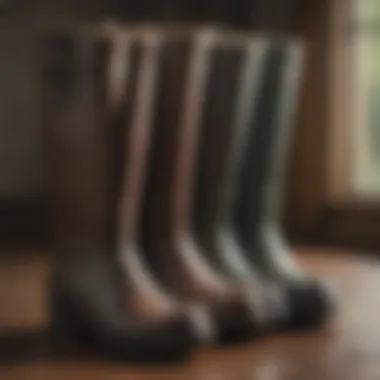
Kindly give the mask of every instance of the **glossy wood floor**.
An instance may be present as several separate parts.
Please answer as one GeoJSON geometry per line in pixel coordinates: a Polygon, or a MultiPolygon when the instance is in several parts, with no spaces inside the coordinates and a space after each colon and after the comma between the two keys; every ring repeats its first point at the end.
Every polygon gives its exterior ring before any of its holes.
{"type": "Polygon", "coordinates": [[[58,352],[50,346],[46,326],[48,319],[45,310],[45,284],[49,271],[49,260],[40,253],[15,252],[0,258],[0,380],[7,380],[62,380],[104,379],[117,380],[179,379],[184,380],[333,380],[380,380],[380,261],[359,254],[355,256],[327,251],[302,250],[301,262],[312,271],[331,277],[338,290],[340,298],[337,314],[324,329],[310,333],[278,334],[239,348],[217,349],[204,348],[196,350],[193,357],[188,363],[169,368],[148,368],[140,369],[123,364],[105,362],[98,357],[73,350],[69,352],[58,352]]]}

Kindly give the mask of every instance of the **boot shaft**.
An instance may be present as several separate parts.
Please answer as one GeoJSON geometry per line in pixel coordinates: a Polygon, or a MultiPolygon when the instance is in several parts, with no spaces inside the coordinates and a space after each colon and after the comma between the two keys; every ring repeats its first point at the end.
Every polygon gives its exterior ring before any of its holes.
{"type": "Polygon", "coordinates": [[[197,175],[193,201],[193,223],[197,234],[207,247],[214,247],[218,229],[224,227],[224,223],[228,223],[228,211],[230,207],[234,181],[235,161],[240,159],[241,146],[247,127],[247,117],[250,111],[252,101],[257,97],[257,83],[262,74],[264,57],[266,52],[266,42],[259,38],[252,38],[244,35],[236,36],[225,35],[221,38],[210,63],[210,74],[207,85],[207,90],[200,129],[200,141],[197,159],[197,175]]]}
{"type": "Polygon", "coordinates": [[[274,41],[271,44],[261,82],[257,100],[252,106],[251,118],[242,147],[241,164],[237,170],[237,181],[235,185],[234,204],[231,217],[239,238],[245,249],[251,250],[253,246],[257,243],[265,225],[269,223],[277,225],[279,220],[287,155],[293,128],[296,97],[298,90],[302,56],[302,51],[298,45],[287,42],[278,42],[274,41]]]}
{"type": "Polygon", "coordinates": [[[201,103],[202,94],[204,69],[196,67],[203,64],[204,54],[199,47],[200,33],[191,30],[176,34],[172,32],[163,33],[163,43],[160,51],[156,98],[154,103],[151,134],[151,147],[147,164],[146,182],[143,197],[143,207],[140,234],[142,243],[146,245],[153,241],[173,241],[176,234],[186,226],[188,215],[188,206],[193,166],[193,151],[196,145],[197,121],[192,121],[199,109],[197,102],[201,103]]]}

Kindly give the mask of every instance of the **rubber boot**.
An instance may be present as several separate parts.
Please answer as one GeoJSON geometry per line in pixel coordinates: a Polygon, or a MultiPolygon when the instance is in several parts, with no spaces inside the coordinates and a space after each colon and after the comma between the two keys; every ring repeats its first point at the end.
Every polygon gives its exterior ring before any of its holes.
{"type": "Polygon", "coordinates": [[[43,111],[47,173],[51,196],[53,236],[55,257],[51,286],[52,329],[61,336],[70,336],[79,341],[100,350],[109,357],[128,361],[149,362],[175,361],[186,359],[192,346],[192,332],[187,319],[178,314],[157,318],[143,318],[129,305],[133,289],[128,288],[117,253],[118,246],[110,227],[115,225],[113,220],[112,177],[110,141],[107,129],[106,90],[110,48],[108,42],[88,35],[65,32],[47,36],[43,42],[43,111]]]}
{"type": "Polygon", "coordinates": [[[261,38],[252,38],[240,33],[225,33],[220,39],[213,56],[211,72],[206,91],[206,100],[201,119],[199,148],[197,154],[196,177],[193,195],[192,220],[196,238],[211,262],[230,279],[245,286],[247,293],[252,293],[251,297],[256,313],[261,316],[265,331],[276,329],[280,325],[289,317],[284,293],[279,286],[257,270],[246,258],[242,249],[234,236],[229,224],[224,222],[224,216],[229,209],[230,195],[234,185],[235,168],[239,163],[242,142],[246,136],[252,105],[259,100],[259,83],[266,68],[265,64],[269,49],[267,41],[261,38]]]}
{"type": "Polygon", "coordinates": [[[258,321],[250,301],[245,293],[239,287],[234,285],[211,265],[192,233],[190,211],[194,172],[196,162],[195,155],[198,139],[199,117],[204,99],[210,61],[214,44],[215,30],[176,31],[164,33],[165,43],[161,58],[157,100],[153,117],[152,140],[144,198],[140,234],[141,244],[147,261],[157,277],[168,291],[186,300],[189,304],[201,303],[207,307],[215,326],[214,343],[227,344],[248,341],[257,331],[258,321]]]}
{"type": "Polygon", "coordinates": [[[302,62],[302,47],[295,42],[283,40],[273,40],[270,44],[270,50],[265,61],[265,70],[260,80],[259,96],[252,106],[252,112],[248,130],[241,144],[239,163],[235,168],[236,173],[229,218],[233,231],[248,260],[262,273],[276,281],[286,293],[286,298],[290,313],[288,325],[297,328],[315,327],[325,321],[334,303],[332,293],[327,285],[322,281],[310,276],[297,265],[283,236],[280,225],[280,214],[287,154],[293,127],[302,62]]]}

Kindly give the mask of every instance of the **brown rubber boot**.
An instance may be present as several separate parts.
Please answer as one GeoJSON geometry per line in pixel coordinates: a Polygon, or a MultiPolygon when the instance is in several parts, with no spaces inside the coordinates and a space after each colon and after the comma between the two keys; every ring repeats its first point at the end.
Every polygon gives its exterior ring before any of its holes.
{"type": "Polygon", "coordinates": [[[205,98],[205,90],[209,74],[210,62],[217,34],[213,31],[203,31],[195,29],[188,31],[163,32],[165,43],[162,50],[159,72],[158,94],[153,119],[152,140],[145,191],[140,236],[144,255],[152,270],[168,291],[181,297],[191,304],[200,302],[207,307],[215,325],[216,340],[220,343],[231,343],[249,340],[257,330],[257,320],[250,301],[242,290],[230,282],[210,264],[202,249],[195,240],[191,230],[190,204],[195,164],[195,153],[197,148],[199,120],[205,98]]]}
{"type": "Polygon", "coordinates": [[[117,231],[118,250],[128,287],[135,291],[127,293],[132,296],[129,300],[131,307],[135,307],[142,317],[163,318],[185,316],[191,323],[195,337],[202,341],[209,341],[212,336],[213,326],[206,309],[198,304],[189,305],[181,299],[170,294],[163,288],[145,262],[138,239],[138,227],[140,215],[142,190],[145,180],[147,155],[150,148],[150,142],[152,122],[152,107],[156,98],[156,82],[163,41],[159,37],[156,30],[148,26],[126,30],[127,29],[115,26],[109,31],[115,42],[111,61],[109,98],[110,102],[110,113],[113,117],[110,130],[113,143],[113,166],[114,170],[113,183],[116,216],[112,220],[117,221],[117,226],[111,230],[117,231]],[[124,85],[125,79],[129,80],[129,85],[124,85]]]}
{"type": "MultiPolygon", "coordinates": [[[[45,38],[43,44],[43,76],[44,80],[43,107],[47,169],[51,193],[54,237],[56,257],[52,280],[52,322],[54,331],[66,335],[70,335],[81,341],[97,347],[112,357],[129,361],[157,362],[181,360],[187,357],[192,346],[192,330],[187,318],[179,314],[157,314],[153,317],[147,317],[131,302],[135,289],[128,284],[116,251],[120,244],[115,243],[114,198],[111,142],[107,122],[106,95],[110,45],[106,40],[84,34],[56,33],[45,38]]],[[[143,70],[151,70],[151,47],[142,47],[141,57],[143,70]]],[[[148,72],[148,83],[155,76],[148,72]]]]}

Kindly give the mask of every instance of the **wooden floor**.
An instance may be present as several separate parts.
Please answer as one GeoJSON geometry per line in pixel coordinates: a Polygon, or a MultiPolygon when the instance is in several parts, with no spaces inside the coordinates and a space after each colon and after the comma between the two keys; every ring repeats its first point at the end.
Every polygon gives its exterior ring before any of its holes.
{"type": "Polygon", "coordinates": [[[359,255],[355,256],[308,250],[301,255],[303,264],[313,271],[330,277],[337,287],[340,297],[337,313],[325,329],[309,333],[295,334],[281,334],[263,339],[239,348],[217,349],[204,348],[196,350],[189,363],[170,368],[150,368],[140,369],[125,365],[105,362],[96,357],[78,355],[74,352],[64,355],[52,351],[46,334],[47,316],[45,309],[45,282],[49,272],[49,260],[38,254],[30,254],[27,260],[25,254],[15,252],[6,258],[0,256],[0,380],[7,380],[62,380],[104,379],[115,380],[179,379],[184,380],[362,380],[380,380],[380,261],[359,255]]]}

